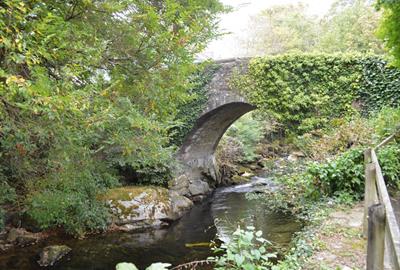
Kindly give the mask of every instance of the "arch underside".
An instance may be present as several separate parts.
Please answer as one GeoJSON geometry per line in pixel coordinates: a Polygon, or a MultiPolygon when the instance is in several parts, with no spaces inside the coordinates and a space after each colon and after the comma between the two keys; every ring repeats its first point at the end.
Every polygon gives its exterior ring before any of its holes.
{"type": "Polygon", "coordinates": [[[197,120],[195,125],[191,132],[187,136],[178,154],[178,157],[185,166],[189,167],[184,170],[190,173],[190,178],[195,179],[199,179],[204,178],[205,175],[212,178],[218,182],[220,179],[214,154],[220,140],[228,128],[239,118],[243,115],[255,109],[255,106],[245,102],[232,102],[218,107],[204,114],[197,120]]]}

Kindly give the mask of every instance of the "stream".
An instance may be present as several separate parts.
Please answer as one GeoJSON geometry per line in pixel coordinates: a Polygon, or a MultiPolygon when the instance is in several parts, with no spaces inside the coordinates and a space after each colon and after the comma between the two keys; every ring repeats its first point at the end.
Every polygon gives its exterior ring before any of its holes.
{"type": "Polygon", "coordinates": [[[205,259],[212,254],[208,246],[187,248],[185,244],[206,243],[218,238],[226,242],[239,224],[243,229],[247,226],[253,226],[263,231],[263,237],[267,239],[276,245],[283,246],[287,245],[291,240],[293,233],[301,229],[301,224],[291,216],[272,212],[263,204],[258,201],[246,199],[245,194],[249,192],[276,189],[275,185],[266,178],[258,177],[253,177],[249,183],[228,187],[217,188],[212,195],[202,203],[196,205],[181,219],[168,228],[161,230],[130,233],[124,232],[115,232],[91,237],[83,240],[55,238],[49,239],[37,245],[23,248],[17,248],[0,255],[0,270],[30,270],[43,269],[37,265],[38,254],[43,247],[52,244],[65,244],[72,248],[71,252],[54,266],[45,269],[70,270],[110,270],[115,269],[115,265],[120,262],[134,262],[141,270],[154,262],[166,262],[176,265],[189,261],[205,259]]]}

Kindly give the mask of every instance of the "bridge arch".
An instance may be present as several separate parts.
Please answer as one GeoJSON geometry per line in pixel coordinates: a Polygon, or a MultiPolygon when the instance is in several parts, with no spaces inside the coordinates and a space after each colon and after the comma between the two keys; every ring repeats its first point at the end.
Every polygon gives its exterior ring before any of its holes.
{"type": "Polygon", "coordinates": [[[200,179],[206,177],[204,176],[214,179],[218,183],[220,179],[218,168],[215,158],[215,151],[221,138],[229,127],[238,119],[245,114],[255,109],[256,107],[244,101],[226,103],[207,112],[200,117],[197,121],[191,132],[187,135],[178,155],[179,160],[186,166],[185,170],[189,175],[191,179],[200,179]]]}

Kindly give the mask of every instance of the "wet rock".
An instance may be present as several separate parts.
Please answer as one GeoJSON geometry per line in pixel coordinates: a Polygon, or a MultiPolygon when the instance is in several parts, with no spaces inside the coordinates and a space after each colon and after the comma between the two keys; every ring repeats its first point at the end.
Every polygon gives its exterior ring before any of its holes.
{"type": "Polygon", "coordinates": [[[193,180],[189,185],[189,191],[192,196],[205,195],[207,195],[211,191],[209,186],[208,183],[201,180],[193,180]]]}
{"type": "Polygon", "coordinates": [[[41,266],[51,266],[53,265],[72,250],[71,248],[65,245],[56,245],[52,246],[48,246],[43,249],[40,254],[40,259],[37,263],[41,266]]]}

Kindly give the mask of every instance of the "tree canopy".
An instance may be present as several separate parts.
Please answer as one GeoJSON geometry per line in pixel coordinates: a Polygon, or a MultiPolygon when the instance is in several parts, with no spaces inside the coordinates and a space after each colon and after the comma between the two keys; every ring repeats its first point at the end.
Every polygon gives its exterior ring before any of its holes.
{"type": "Polygon", "coordinates": [[[249,55],[278,54],[294,51],[309,52],[325,52],[329,53],[342,52],[354,52],[382,54],[384,49],[382,43],[376,36],[376,30],[381,14],[377,12],[371,2],[367,0],[336,0],[327,13],[323,18],[307,14],[307,8],[304,4],[290,5],[278,5],[262,11],[258,15],[254,17],[249,27],[250,37],[246,44],[249,55]]]}
{"type": "Polygon", "coordinates": [[[378,8],[383,8],[383,16],[382,20],[380,24],[379,35],[383,40],[390,53],[394,57],[393,63],[400,67],[400,0],[378,0],[377,4],[378,8]]]}
{"type": "Polygon", "coordinates": [[[0,180],[2,185],[12,189],[17,188],[24,209],[45,227],[56,225],[67,227],[69,231],[78,233],[104,225],[104,212],[96,199],[98,192],[103,188],[117,184],[118,176],[116,169],[128,166],[139,175],[138,181],[160,184],[169,179],[159,175],[167,173],[171,163],[173,150],[169,145],[167,131],[173,125],[177,106],[191,98],[187,90],[190,86],[189,76],[198,68],[194,63],[195,56],[215,34],[217,15],[225,9],[217,0],[70,0],[65,1],[53,0],[44,1],[34,0],[5,0],[0,2],[0,166],[0,180]]]}

